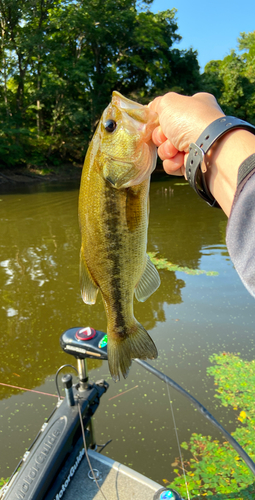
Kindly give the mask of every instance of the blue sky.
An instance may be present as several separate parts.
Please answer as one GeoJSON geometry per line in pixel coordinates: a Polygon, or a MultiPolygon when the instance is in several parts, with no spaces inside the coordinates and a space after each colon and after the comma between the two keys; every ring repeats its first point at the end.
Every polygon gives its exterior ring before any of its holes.
{"type": "Polygon", "coordinates": [[[255,30],[255,0],[213,0],[209,1],[203,0],[164,0],[155,0],[150,7],[151,12],[156,12],[174,8],[177,9],[176,18],[177,16],[178,32],[182,37],[182,41],[176,46],[180,49],[187,49],[192,48],[198,51],[198,60],[202,71],[207,62],[217,59],[222,59],[230,53],[231,49],[237,49],[238,44],[237,40],[241,32],[251,32],[255,30]]]}

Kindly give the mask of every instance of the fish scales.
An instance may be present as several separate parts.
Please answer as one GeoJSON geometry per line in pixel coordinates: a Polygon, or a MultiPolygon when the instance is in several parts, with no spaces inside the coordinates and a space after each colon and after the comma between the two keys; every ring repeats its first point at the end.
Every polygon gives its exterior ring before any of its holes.
{"type": "MultiPolygon", "coordinates": [[[[106,211],[109,215],[106,219],[106,226],[108,233],[112,239],[110,247],[107,250],[107,256],[111,265],[109,271],[110,276],[109,289],[102,293],[103,298],[109,310],[109,326],[111,326],[115,336],[128,337],[128,319],[133,317],[133,295],[135,287],[144,269],[144,250],[146,250],[146,243],[143,229],[145,218],[140,215],[142,208],[145,213],[148,207],[141,204],[147,205],[147,200],[145,196],[147,186],[143,186],[136,195],[137,200],[140,210],[136,211],[139,216],[135,217],[135,210],[131,221],[129,215],[131,211],[128,207],[132,198],[136,197],[130,193],[135,189],[129,188],[122,192],[122,196],[117,197],[114,189],[110,187],[106,192],[107,194],[106,211]],[[133,257],[135,253],[136,258],[133,257]]],[[[143,182],[148,185],[148,181],[143,182]]]]}
{"type": "MultiPolygon", "coordinates": [[[[148,218],[148,200],[151,166],[141,175],[142,167],[138,168],[136,162],[141,157],[139,148],[143,148],[147,162],[155,163],[155,153],[151,140],[139,140],[140,136],[145,139],[146,126],[137,120],[138,125],[133,123],[136,110],[132,110],[133,105],[138,107],[138,119],[141,106],[126,99],[115,91],[112,101],[117,101],[116,110],[112,102],[105,111],[87,153],[82,176],[79,200],[79,216],[82,239],[81,251],[80,274],[82,296],[85,303],[95,303],[98,290],[101,292],[107,316],[108,352],[109,368],[114,379],[118,379],[121,373],[126,377],[133,358],[154,358],[158,355],[154,343],[144,328],[134,319],[133,306],[134,292],[139,300],[145,300],[160,284],[159,275],[146,254],[148,218]],[[120,149],[116,141],[119,132],[120,144],[130,141],[135,143],[133,147],[129,146],[128,152],[132,160],[127,162],[126,150],[120,155],[120,149]],[[109,123],[109,115],[116,124],[115,141],[108,141],[115,136],[105,130],[105,123],[109,123]],[[120,114],[118,109],[124,101],[125,106],[131,106],[131,126],[127,120],[129,109],[125,108],[120,114]]],[[[156,121],[153,115],[154,127],[156,121]]]]}

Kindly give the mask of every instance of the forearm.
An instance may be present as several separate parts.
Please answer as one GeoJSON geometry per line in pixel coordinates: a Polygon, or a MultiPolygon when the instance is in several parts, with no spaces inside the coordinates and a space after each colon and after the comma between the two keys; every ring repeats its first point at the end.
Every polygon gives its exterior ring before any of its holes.
{"type": "MultiPolygon", "coordinates": [[[[173,93],[169,93],[164,96],[156,98],[150,105],[152,109],[158,113],[160,126],[154,130],[152,138],[154,142],[158,147],[158,153],[163,162],[164,169],[168,174],[179,175],[187,175],[190,183],[201,197],[214,205],[214,197],[229,218],[227,232],[227,245],[233,263],[243,282],[251,294],[255,296],[255,169],[255,135],[244,128],[254,129],[247,124],[242,128],[233,129],[231,120],[227,125],[232,127],[228,132],[222,126],[218,132],[224,134],[217,140],[217,134],[211,136],[213,129],[216,133],[215,127],[210,127],[216,120],[223,123],[224,114],[213,96],[209,94],[196,94],[192,97],[182,96],[173,93]],[[202,179],[200,170],[203,153],[194,147],[195,142],[200,149],[208,152],[205,156],[202,171],[206,179],[202,179]],[[208,188],[212,195],[212,200],[208,188]]],[[[241,121],[234,126],[244,126],[241,121]]]]}
{"type": "Polygon", "coordinates": [[[215,144],[208,153],[205,158],[206,168],[207,166],[206,180],[209,190],[216,199],[228,217],[229,217],[233,201],[237,186],[237,182],[238,170],[242,162],[248,157],[255,152],[255,136],[249,132],[242,129],[239,129],[229,132],[220,139],[215,144]]]}

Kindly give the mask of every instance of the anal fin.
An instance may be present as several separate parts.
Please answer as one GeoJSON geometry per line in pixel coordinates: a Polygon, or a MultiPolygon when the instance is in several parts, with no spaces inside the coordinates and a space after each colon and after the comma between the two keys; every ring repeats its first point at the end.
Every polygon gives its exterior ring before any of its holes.
{"type": "Polygon", "coordinates": [[[159,274],[153,263],[152,263],[150,259],[148,255],[145,269],[143,274],[135,289],[135,295],[138,301],[143,302],[153,293],[155,292],[160,285],[160,279],[159,274]]]}

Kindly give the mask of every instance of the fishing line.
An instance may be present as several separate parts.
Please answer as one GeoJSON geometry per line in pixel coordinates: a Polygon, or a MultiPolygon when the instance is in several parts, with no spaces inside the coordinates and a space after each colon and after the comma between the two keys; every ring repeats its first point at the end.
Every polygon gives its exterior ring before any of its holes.
{"type": "Polygon", "coordinates": [[[58,397],[58,395],[44,392],[26,388],[17,386],[4,383],[1,383],[0,381],[0,385],[11,388],[13,388],[24,391],[31,392],[39,394],[44,395],[55,397],[58,397]]]}
{"type": "Polygon", "coordinates": [[[87,461],[88,462],[91,473],[96,484],[104,499],[107,500],[107,498],[103,492],[98,482],[91,464],[88,453],[87,448],[85,435],[83,421],[81,411],[80,401],[78,397],[78,408],[80,420],[81,427],[83,440],[84,448],[85,453],[87,461]]]}
{"type": "Polygon", "coordinates": [[[173,407],[173,403],[171,399],[170,390],[169,386],[167,382],[167,379],[165,379],[165,383],[167,387],[168,394],[169,400],[172,416],[177,443],[179,454],[180,457],[182,470],[184,478],[186,490],[188,498],[188,500],[190,500],[189,492],[186,477],[182,455],[181,450],[180,443],[178,435],[178,432],[175,419],[173,407]]]}
{"type": "Polygon", "coordinates": [[[149,371],[154,375],[160,379],[165,382],[179,392],[189,400],[201,414],[211,422],[223,435],[244,461],[254,475],[255,475],[255,464],[253,461],[245,451],[233,437],[224,428],[199,401],[190,394],[178,384],[169,377],[152,366],[148,363],[135,357],[135,361],[149,371]]]}

